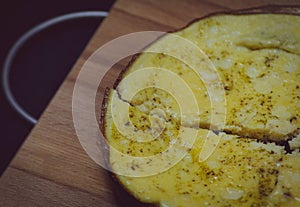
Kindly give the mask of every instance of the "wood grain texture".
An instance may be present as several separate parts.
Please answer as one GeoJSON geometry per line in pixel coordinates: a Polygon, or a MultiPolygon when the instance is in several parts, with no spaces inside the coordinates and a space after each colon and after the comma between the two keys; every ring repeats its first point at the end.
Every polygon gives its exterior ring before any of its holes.
{"type": "MultiPolygon", "coordinates": [[[[0,180],[0,206],[88,206],[118,206],[112,184],[106,172],[89,158],[79,143],[74,129],[72,117],[72,96],[74,84],[78,73],[86,60],[95,50],[108,41],[125,34],[148,30],[169,31],[183,27],[192,20],[212,12],[253,7],[270,4],[278,4],[285,5],[289,4],[300,5],[300,1],[249,0],[245,1],[235,0],[225,0],[221,1],[215,0],[188,0],[184,1],[178,0],[163,1],[159,0],[119,0],[112,9],[109,16],[104,21],[91,40],[72,70],[63,83],[18,153],[0,180]]],[[[125,63],[115,68],[113,73],[118,73],[125,63]]],[[[106,82],[112,83],[113,76],[107,76],[106,82]]],[[[95,104],[100,108],[100,101],[95,104]]],[[[119,206],[127,206],[124,204],[119,206]]]]}

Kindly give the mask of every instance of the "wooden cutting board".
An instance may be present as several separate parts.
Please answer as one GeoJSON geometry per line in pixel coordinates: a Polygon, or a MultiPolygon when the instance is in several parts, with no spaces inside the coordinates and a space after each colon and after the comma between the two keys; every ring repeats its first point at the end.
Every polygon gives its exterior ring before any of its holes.
{"type": "MultiPolygon", "coordinates": [[[[78,73],[84,63],[93,52],[102,45],[111,40],[122,35],[134,32],[148,30],[168,31],[180,28],[195,18],[205,15],[212,12],[253,7],[270,4],[300,4],[299,0],[289,1],[263,0],[249,0],[245,1],[235,0],[184,0],[171,0],[167,1],[157,0],[119,0],[113,7],[108,16],[97,31],[43,114],[38,123],[34,128],[10,165],[0,180],[0,206],[84,206],[118,206],[111,182],[106,172],[87,155],[79,143],[74,128],[72,117],[72,96],[74,84],[78,73]]],[[[112,77],[107,77],[107,82],[113,82],[112,77]]],[[[101,103],[97,103],[98,109],[101,103]]],[[[122,206],[127,206],[124,202],[122,206]]]]}

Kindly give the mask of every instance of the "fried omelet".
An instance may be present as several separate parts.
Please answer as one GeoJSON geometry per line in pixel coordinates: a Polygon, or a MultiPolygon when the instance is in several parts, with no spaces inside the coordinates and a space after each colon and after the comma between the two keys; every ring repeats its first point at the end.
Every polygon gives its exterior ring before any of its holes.
{"type": "Polygon", "coordinates": [[[195,21],[183,29],[173,33],[181,38],[186,39],[203,52],[196,62],[194,55],[180,50],[176,47],[177,41],[168,35],[162,37],[147,48],[127,67],[115,89],[108,92],[103,111],[104,134],[110,146],[109,162],[120,185],[140,202],[164,207],[239,206],[300,206],[300,155],[299,151],[300,109],[300,37],[299,33],[300,17],[296,15],[267,13],[247,14],[218,14],[195,21]],[[223,99],[218,102],[219,94],[209,93],[209,84],[215,84],[214,80],[222,90],[223,99]],[[202,161],[198,156],[209,147],[209,140],[216,140],[209,156],[202,161]],[[153,69],[151,73],[146,73],[145,78],[138,73],[146,68],[153,69]],[[180,78],[186,85],[177,87],[176,77],[180,78]],[[224,118],[220,124],[212,117],[216,115],[224,118]],[[205,72],[208,68],[214,69],[216,76],[205,72]],[[160,156],[157,165],[150,157],[160,156]],[[215,109],[222,104],[223,110],[221,114],[215,109]],[[181,146],[172,151],[169,147],[177,144],[181,146]],[[169,55],[173,52],[183,59],[169,55]],[[194,101],[188,98],[189,93],[193,95],[194,101]],[[163,156],[163,152],[170,152],[169,156],[163,156]],[[198,106],[197,111],[193,109],[193,104],[198,106]],[[157,50],[171,52],[152,52],[157,50]],[[140,90],[132,92],[137,86],[140,90]],[[164,89],[168,87],[173,89],[169,91],[164,89]],[[172,158],[179,159],[172,163],[172,158]],[[138,158],[131,161],[131,157],[138,158]],[[185,92],[187,87],[190,92],[185,92]],[[161,68],[163,72],[156,70],[161,68]],[[175,96],[176,91],[180,94],[175,96]],[[145,173],[148,169],[150,174],[145,173]]]}

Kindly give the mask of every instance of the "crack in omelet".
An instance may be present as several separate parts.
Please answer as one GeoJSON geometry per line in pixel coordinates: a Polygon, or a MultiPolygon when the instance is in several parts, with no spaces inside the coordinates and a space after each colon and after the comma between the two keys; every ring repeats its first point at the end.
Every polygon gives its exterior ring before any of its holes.
{"type": "MultiPolygon", "coordinates": [[[[300,189],[296,187],[300,182],[296,176],[300,176],[300,166],[298,165],[299,153],[285,154],[283,147],[277,146],[273,143],[267,143],[257,142],[257,140],[219,133],[220,141],[216,149],[210,157],[205,162],[199,162],[198,157],[204,145],[205,138],[210,130],[203,129],[193,129],[198,131],[196,140],[191,149],[181,161],[166,171],[153,176],[141,177],[132,177],[120,175],[116,172],[119,182],[137,198],[143,202],[154,203],[160,203],[169,206],[185,206],[188,202],[188,206],[204,206],[208,204],[215,206],[240,205],[245,206],[281,206],[298,205],[297,197],[300,189]],[[189,197],[189,201],[185,200],[189,197]]],[[[172,139],[176,139],[180,126],[180,122],[170,117],[170,120],[165,119],[166,128],[154,141],[145,143],[139,143],[125,137],[119,133],[112,120],[110,109],[112,102],[109,98],[105,118],[105,135],[110,145],[125,154],[136,157],[151,156],[159,153],[165,149],[172,139]]],[[[149,115],[132,106],[126,102],[123,102],[129,106],[129,119],[137,129],[144,130],[150,127],[149,115]]],[[[115,169],[115,164],[118,163],[117,157],[111,154],[110,161],[112,169],[115,169]]],[[[136,169],[141,167],[135,163],[132,163],[131,169],[136,169]]],[[[110,94],[117,93],[113,90],[110,94]]]]}

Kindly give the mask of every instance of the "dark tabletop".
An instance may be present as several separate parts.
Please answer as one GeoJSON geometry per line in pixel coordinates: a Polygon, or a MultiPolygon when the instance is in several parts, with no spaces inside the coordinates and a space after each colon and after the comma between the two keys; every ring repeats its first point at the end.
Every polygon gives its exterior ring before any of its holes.
{"type": "MultiPolygon", "coordinates": [[[[58,24],[36,35],[27,42],[20,50],[14,60],[11,69],[10,80],[12,91],[15,96],[17,101],[31,114],[37,118],[39,117],[73,65],[89,40],[101,22],[100,19],[91,18],[91,19],[74,20],[58,24]]],[[[0,6],[0,24],[1,28],[0,37],[0,56],[1,70],[8,51],[20,36],[33,27],[42,22],[57,16],[73,12],[90,10],[104,11],[108,11],[115,1],[103,0],[87,0],[83,1],[61,0],[42,1],[34,0],[23,1],[11,0],[0,6]]],[[[0,139],[0,176],[16,152],[29,133],[33,126],[13,110],[6,99],[1,84],[0,89],[0,124],[1,128],[0,139]]]]}

